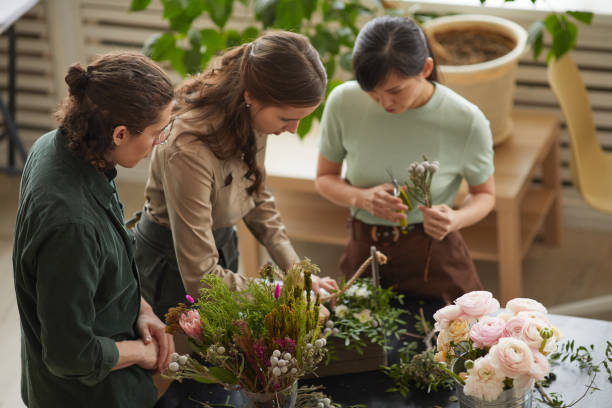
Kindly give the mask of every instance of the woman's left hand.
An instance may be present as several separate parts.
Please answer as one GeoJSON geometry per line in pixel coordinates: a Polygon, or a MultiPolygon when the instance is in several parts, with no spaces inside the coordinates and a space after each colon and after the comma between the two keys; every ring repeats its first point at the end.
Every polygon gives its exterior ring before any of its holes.
{"type": "MultiPolygon", "coordinates": [[[[320,289],[324,289],[326,291],[330,294],[335,292],[339,290],[337,283],[335,280],[329,277],[324,277],[322,278],[313,274],[311,278],[312,280],[312,289],[316,295],[317,292],[318,294],[320,289]]],[[[334,307],[335,303],[335,298],[333,298],[331,302],[331,307],[334,307]]]]}
{"type": "Polygon", "coordinates": [[[150,305],[143,299],[141,303],[141,307],[136,326],[139,333],[144,343],[147,344],[154,340],[158,343],[159,353],[157,365],[157,370],[160,372],[169,366],[171,354],[175,352],[174,340],[171,334],[166,333],[165,329],[165,325],[154,313],[150,305]]]}
{"type": "Polygon", "coordinates": [[[421,205],[417,208],[423,213],[423,226],[425,233],[432,237],[432,238],[441,241],[449,233],[457,229],[456,211],[444,204],[439,205],[433,205],[431,208],[421,205]]]}
{"type": "Polygon", "coordinates": [[[319,293],[319,289],[323,289],[331,294],[332,293],[339,290],[338,286],[335,280],[329,277],[324,277],[322,278],[313,274],[311,278],[312,280],[312,289],[315,293],[319,293]]]}

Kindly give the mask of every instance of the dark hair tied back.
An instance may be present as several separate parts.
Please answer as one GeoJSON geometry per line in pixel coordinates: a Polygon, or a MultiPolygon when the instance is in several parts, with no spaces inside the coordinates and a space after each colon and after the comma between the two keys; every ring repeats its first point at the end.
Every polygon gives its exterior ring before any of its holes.
{"type": "Polygon", "coordinates": [[[79,63],[74,63],[76,64],[71,65],[65,78],[65,80],[69,88],[69,94],[74,97],[78,99],[82,99],[86,91],[90,75],[79,63]]]}
{"type": "Polygon", "coordinates": [[[365,25],[357,36],[353,50],[352,64],[355,77],[362,89],[366,91],[371,91],[383,81],[393,72],[406,77],[416,76],[422,71],[427,58],[432,58],[434,62],[434,68],[427,79],[431,81],[437,81],[437,64],[424,32],[413,20],[397,16],[384,16],[373,19],[365,25]]]}
{"type": "Polygon", "coordinates": [[[112,138],[114,129],[122,124],[131,132],[141,132],[147,127],[159,121],[162,110],[172,101],[174,94],[170,80],[160,67],[142,54],[126,52],[118,52],[99,56],[93,60],[86,70],[78,63],[69,67],[65,80],[69,88],[69,93],[56,113],[56,117],[60,123],[60,130],[68,141],[68,148],[82,157],[100,171],[104,171],[115,166],[107,158],[107,153],[115,148],[112,138]]]}

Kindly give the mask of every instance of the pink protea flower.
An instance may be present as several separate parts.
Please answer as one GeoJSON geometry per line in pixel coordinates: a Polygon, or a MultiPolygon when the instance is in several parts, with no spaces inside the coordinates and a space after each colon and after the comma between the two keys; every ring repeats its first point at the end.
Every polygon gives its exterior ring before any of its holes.
{"type": "Polygon", "coordinates": [[[181,315],[179,320],[179,324],[187,336],[196,339],[198,339],[202,333],[200,316],[197,310],[189,310],[181,315]]]}

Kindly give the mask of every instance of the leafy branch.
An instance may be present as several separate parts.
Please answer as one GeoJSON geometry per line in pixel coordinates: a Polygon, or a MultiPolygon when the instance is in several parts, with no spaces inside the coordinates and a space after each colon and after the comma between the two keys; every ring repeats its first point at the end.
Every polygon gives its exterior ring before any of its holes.
{"type": "MultiPolygon", "coordinates": [[[[578,32],[576,24],[571,21],[572,19],[582,23],[590,25],[593,17],[593,13],[573,10],[569,10],[562,13],[550,13],[542,20],[537,21],[530,26],[528,30],[528,42],[531,46],[534,60],[537,60],[542,51],[544,32],[548,32],[551,37],[551,45],[546,58],[547,64],[553,56],[558,59],[566,53],[572,50],[575,46],[578,32]]],[[[480,4],[485,4],[487,0],[480,0],[480,4]]],[[[505,0],[505,2],[514,2],[514,0],[505,0]]],[[[538,0],[531,0],[534,5],[538,0]]]]}
{"type": "Polygon", "coordinates": [[[589,392],[593,392],[600,389],[593,385],[597,376],[603,366],[608,375],[607,380],[612,384],[612,342],[607,341],[605,352],[605,358],[598,363],[595,363],[591,353],[594,351],[594,345],[587,346],[575,346],[574,340],[566,342],[562,347],[560,351],[552,354],[548,357],[552,364],[558,365],[564,362],[576,363],[580,370],[585,371],[590,378],[589,383],[585,386],[585,390],[583,394],[571,403],[565,403],[560,393],[546,393],[545,389],[556,379],[556,375],[551,373],[542,381],[536,383],[536,387],[540,393],[543,399],[537,400],[553,408],[569,408],[574,406],[585,397],[589,392]]]}
{"type": "MultiPolygon", "coordinates": [[[[181,75],[194,74],[203,70],[214,56],[224,49],[252,41],[264,30],[272,28],[297,32],[307,36],[319,53],[329,78],[327,93],[343,81],[334,80],[338,65],[346,72],[351,73],[352,46],[359,31],[358,19],[370,19],[379,15],[397,12],[385,1],[366,2],[358,0],[160,0],[163,7],[163,19],[167,20],[169,27],[165,32],[153,34],[144,44],[143,52],[156,61],[167,61],[175,71],[181,75]],[[255,23],[241,31],[231,28],[231,20],[239,7],[251,12],[255,23]],[[213,24],[213,28],[201,28],[197,20],[202,17],[208,17],[213,24]]],[[[320,119],[323,111],[323,103],[309,116],[301,120],[298,129],[298,133],[302,138],[311,129],[313,118],[320,119]]],[[[130,7],[131,12],[147,10],[152,0],[132,0],[130,7]]]]}

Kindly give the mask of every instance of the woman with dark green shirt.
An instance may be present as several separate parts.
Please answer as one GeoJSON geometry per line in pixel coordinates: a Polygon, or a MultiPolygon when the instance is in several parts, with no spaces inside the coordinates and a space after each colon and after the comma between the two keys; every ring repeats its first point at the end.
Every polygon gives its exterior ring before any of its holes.
{"type": "Polygon", "coordinates": [[[149,154],[153,146],[163,141],[170,114],[174,90],[166,74],[147,58],[137,54],[125,53],[102,55],[85,69],[77,64],[71,66],[65,79],[69,87],[69,95],[58,112],[59,128],[42,136],[31,149],[22,177],[13,253],[15,287],[22,328],[22,397],[27,407],[114,407],[152,407],[157,399],[150,372],[166,368],[174,345],[164,326],[140,295],[140,286],[133,256],[133,236],[124,226],[123,209],[115,188],[116,165],[132,167],[149,154]]]}

